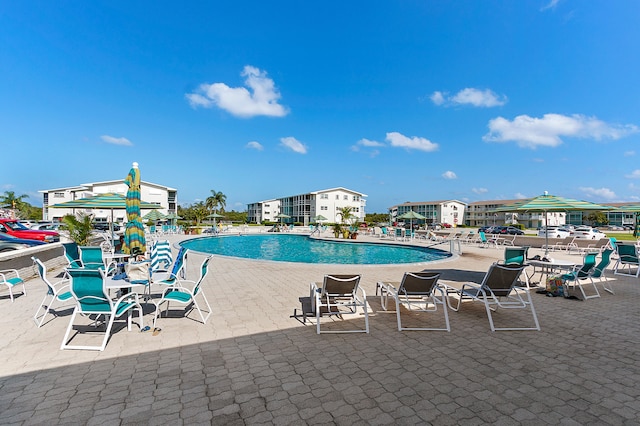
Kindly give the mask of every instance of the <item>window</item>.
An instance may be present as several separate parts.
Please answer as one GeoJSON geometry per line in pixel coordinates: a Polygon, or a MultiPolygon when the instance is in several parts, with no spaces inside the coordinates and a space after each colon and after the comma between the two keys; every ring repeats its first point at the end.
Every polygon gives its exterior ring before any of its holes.
{"type": "Polygon", "coordinates": [[[320,197],[322,199],[327,199],[329,198],[328,195],[329,194],[321,194],[320,197]]]}
{"type": "Polygon", "coordinates": [[[339,194],[336,194],[336,200],[339,200],[339,194]]]}
{"type": "Polygon", "coordinates": [[[343,198],[343,200],[348,201],[348,195],[344,195],[343,198]]]}
{"type": "Polygon", "coordinates": [[[53,197],[56,198],[64,198],[64,193],[62,192],[54,192],[53,197]]]}
{"type": "Polygon", "coordinates": [[[327,206],[321,206],[321,211],[326,211],[328,210],[327,206]]]}

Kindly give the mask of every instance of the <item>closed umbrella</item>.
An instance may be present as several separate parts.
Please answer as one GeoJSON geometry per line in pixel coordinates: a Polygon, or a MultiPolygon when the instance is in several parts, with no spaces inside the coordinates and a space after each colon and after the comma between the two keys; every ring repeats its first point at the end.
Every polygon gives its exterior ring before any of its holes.
{"type": "Polygon", "coordinates": [[[613,208],[585,201],[550,195],[545,191],[545,193],[537,197],[501,207],[494,210],[496,212],[541,212],[545,214],[545,255],[548,254],[548,212],[586,211],[599,211],[610,210],[613,208]]]}
{"type": "Polygon", "coordinates": [[[125,183],[129,186],[126,197],[126,202],[127,222],[124,235],[124,239],[123,252],[130,254],[143,254],[146,250],[146,244],[144,227],[141,221],[140,210],[140,175],[138,163],[134,162],[131,170],[125,179],[125,183]]]}

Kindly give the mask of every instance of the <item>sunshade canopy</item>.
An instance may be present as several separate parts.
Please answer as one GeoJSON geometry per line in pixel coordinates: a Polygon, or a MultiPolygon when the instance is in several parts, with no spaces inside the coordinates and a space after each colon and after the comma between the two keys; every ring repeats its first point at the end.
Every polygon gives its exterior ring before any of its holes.
{"type": "MultiPolygon", "coordinates": [[[[82,198],[57,204],[50,206],[52,208],[70,208],[99,209],[126,209],[126,199],[123,195],[115,193],[102,193],[90,197],[82,198]]],[[[152,203],[141,201],[140,206],[141,209],[156,209],[161,206],[156,203],[152,203]]]]}
{"type": "Polygon", "coordinates": [[[214,214],[211,214],[205,217],[210,218],[222,218],[225,216],[216,213],[212,213],[214,214]]]}
{"type": "Polygon", "coordinates": [[[535,212],[553,212],[590,210],[595,211],[611,210],[613,208],[585,201],[572,199],[551,195],[546,194],[530,199],[509,205],[502,206],[494,210],[496,212],[514,212],[518,211],[535,212]]]}
{"type": "Polygon", "coordinates": [[[416,212],[412,211],[409,211],[400,216],[398,216],[398,219],[410,219],[408,220],[418,219],[416,220],[426,219],[426,217],[416,212]]]}
{"type": "Polygon", "coordinates": [[[149,221],[156,221],[161,220],[168,219],[168,216],[166,216],[158,210],[154,209],[148,213],[143,216],[143,219],[149,221]]]}
{"type": "Polygon", "coordinates": [[[321,221],[325,221],[328,220],[327,218],[322,215],[318,215],[313,218],[313,220],[317,222],[321,221]]]}

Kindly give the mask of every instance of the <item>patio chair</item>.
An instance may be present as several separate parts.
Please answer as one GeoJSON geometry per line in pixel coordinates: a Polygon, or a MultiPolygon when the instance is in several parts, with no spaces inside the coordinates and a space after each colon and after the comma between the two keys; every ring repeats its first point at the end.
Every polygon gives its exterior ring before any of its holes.
{"type": "Polygon", "coordinates": [[[208,273],[208,264],[213,256],[208,256],[203,261],[200,268],[200,276],[198,280],[194,281],[179,279],[179,285],[166,289],[156,306],[154,320],[154,327],[155,329],[158,317],[161,316],[160,309],[161,304],[166,302],[165,316],[168,314],[170,302],[176,302],[185,305],[185,316],[191,311],[186,311],[187,307],[192,304],[198,312],[204,325],[212,313],[211,307],[204,293],[201,288],[202,284],[208,273]],[[204,302],[208,310],[205,317],[197,300],[199,295],[204,302]]]}
{"type": "Polygon", "coordinates": [[[525,264],[529,247],[527,246],[525,247],[505,247],[504,252],[504,265],[516,265],[520,266],[525,264]]]}
{"type": "Polygon", "coordinates": [[[98,246],[80,246],[78,247],[81,263],[83,268],[90,269],[104,269],[103,250],[98,246]]]}
{"type": "Polygon", "coordinates": [[[632,243],[618,241],[616,242],[618,258],[614,266],[614,275],[633,276],[638,277],[640,274],[639,260],[638,247],[632,243]],[[631,269],[635,266],[635,272],[631,269]]]}
{"type": "Polygon", "coordinates": [[[362,332],[369,333],[369,326],[367,304],[365,291],[359,285],[361,275],[325,275],[322,283],[317,283],[313,282],[310,284],[311,300],[311,310],[315,313],[316,319],[316,328],[317,334],[326,333],[349,333],[362,332]],[[322,331],[320,318],[324,316],[336,316],[341,319],[343,315],[351,314],[358,315],[358,308],[362,308],[364,312],[365,329],[338,330],[328,330],[322,331]]]}
{"type": "Polygon", "coordinates": [[[457,304],[454,308],[451,302],[451,297],[447,297],[448,307],[455,311],[459,311],[462,301],[466,299],[482,302],[485,306],[490,326],[492,331],[511,330],[540,330],[538,319],[528,290],[520,286],[519,277],[527,265],[501,265],[494,262],[490,267],[480,284],[469,282],[464,284],[460,290],[446,285],[447,295],[456,293],[457,297],[457,304]],[[492,312],[499,308],[512,309],[530,309],[535,325],[534,327],[495,327],[492,312]]]}
{"type": "Polygon", "coordinates": [[[27,295],[24,280],[20,276],[18,270],[14,269],[8,269],[6,270],[0,270],[0,285],[4,285],[8,288],[11,301],[13,302],[14,300],[13,288],[18,285],[22,284],[22,294],[27,295]]]}
{"type": "Polygon", "coordinates": [[[611,255],[614,250],[610,248],[606,248],[601,254],[601,259],[600,261],[591,272],[591,277],[599,279],[599,280],[603,285],[604,290],[611,294],[615,294],[611,286],[608,287],[609,281],[605,275],[606,268],[607,268],[611,261],[611,255]]]}
{"type": "Polygon", "coordinates": [[[582,265],[577,265],[574,270],[561,276],[566,288],[570,287],[574,289],[578,288],[584,300],[594,298],[601,297],[592,277],[592,272],[596,265],[596,258],[598,251],[585,254],[582,265]],[[586,295],[584,289],[580,283],[581,280],[588,280],[589,280],[594,289],[595,294],[586,295]]]}
{"type": "Polygon", "coordinates": [[[82,268],[82,262],[81,262],[79,249],[77,243],[72,242],[70,243],[64,243],[62,244],[64,252],[65,257],[68,263],[68,268],[82,268]]]}
{"type": "Polygon", "coordinates": [[[486,238],[486,234],[480,230],[479,235],[479,243],[482,247],[486,247],[487,248],[491,245],[493,245],[496,249],[497,247],[497,239],[495,238],[488,239],[486,238]]]}
{"type": "Polygon", "coordinates": [[[76,304],[61,345],[61,349],[104,350],[109,339],[115,319],[127,313],[127,329],[131,331],[132,315],[132,310],[137,309],[139,314],[139,328],[143,329],[143,311],[138,299],[137,293],[128,293],[114,301],[109,296],[104,285],[104,271],[88,269],[69,269],[68,273],[70,277],[70,291],[76,304]],[[108,317],[101,346],[71,345],[70,341],[79,334],[79,330],[70,338],[75,319],[78,314],[89,317],[94,316],[94,324],[90,326],[80,326],[79,328],[87,328],[95,330],[100,326],[105,325],[104,321],[99,323],[101,316],[108,317]]]}
{"type": "Polygon", "coordinates": [[[389,297],[395,299],[395,304],[398,328],[399,331],[410,330],[450,331],[450,326],[445,298],[446,295],[442,287],[437,284],[440,274],[438,272],[408,272],[403,275],[402,281],[399,284],[387,282],[378,282],[376,287],[380,289],[381,304],[384,311],[388,310],[389,297]],[[444,312],[445,328],[423,327],[403,327],[402,322],[401,305],[411,312],[437,312],[439,304],[444,312]]]}
{"type": "Polygon", "coordinates": [[[35,257],[31,258],[36,267],[38,274],[47,287],[47,291],[33,318],[33,319],[39,329],[42,325],[47,315],[52,309],[54,302],[64,302],[72,299],[72,296],[69,290],[69,278],[64,278],[54,283],[51,283],[47,276],[47,269],[44,263],[35,257]],[[44,307],[44,311],[41,316],[40,314],[44,307]],[[50,300],[47,302],[48,297],[50,300]]]}
{"type": "Polygon", "coordinates": [[[179,278],[183,279],[186,278],[186,264],[188,249],[181,247],[178,252],[175,259],[173,260],[173,264],[171,270],[160,270],[152,271],[151,278],[153,284],[159,284],[165,286],[174,286],[179,283],[178,280],[179,278]]]}
{"type": "Polygon", "coordinates": [[[506,235],[500,239],[500,241],[501,245],[508,246],[514,246],[515,240],[517,236],[518,235],[506,235]]]}

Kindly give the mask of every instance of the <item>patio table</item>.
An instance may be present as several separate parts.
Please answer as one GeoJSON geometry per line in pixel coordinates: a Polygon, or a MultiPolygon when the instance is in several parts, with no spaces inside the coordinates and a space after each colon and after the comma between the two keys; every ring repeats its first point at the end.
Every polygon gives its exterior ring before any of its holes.
{"type": "Polygon", "coordinates": [[[575,262],[571,261],[552,259],[548,261],[536,260],[528,260],[527,263],[533,267],[533,272],[528,277],[530,283],[533,284],[532,279],[536,273],[540,274],[540,283],[544,286],[549,275],[563,271],[573,270],[576,264],[575,262]],[[543,281],[543,275],[545,279],[543,281]]]}

